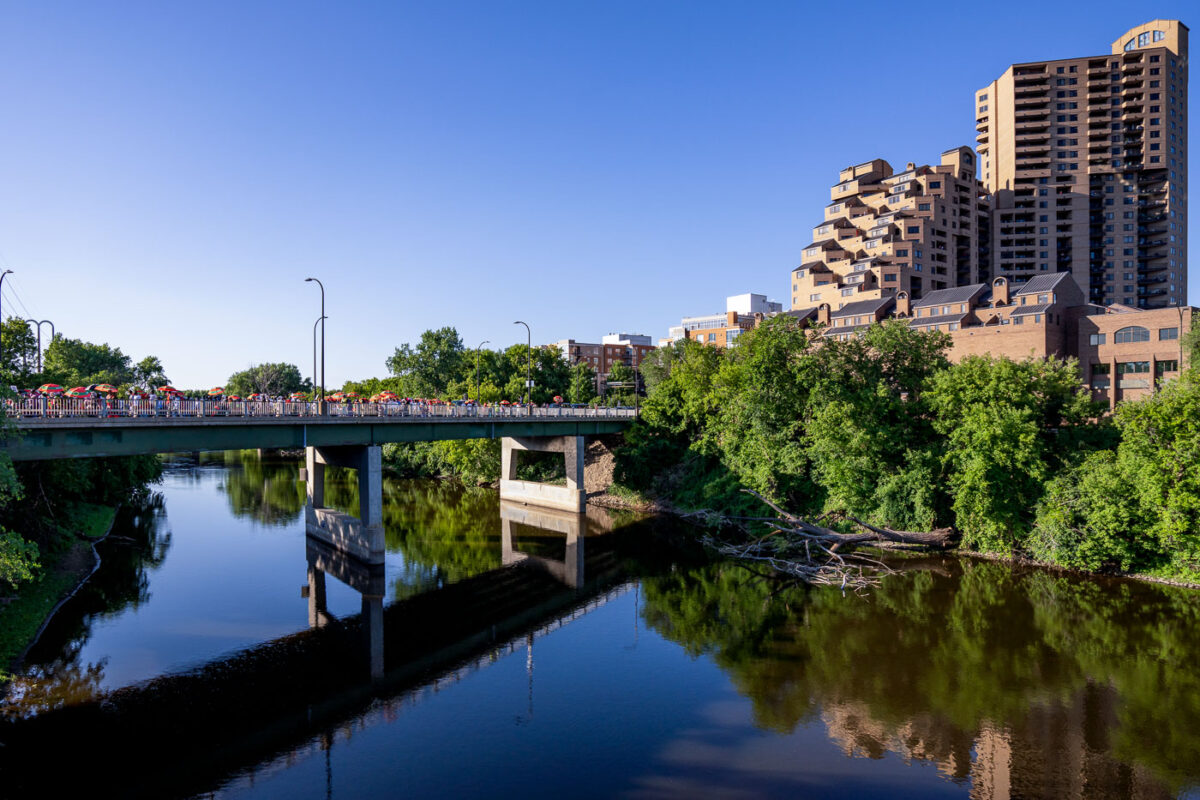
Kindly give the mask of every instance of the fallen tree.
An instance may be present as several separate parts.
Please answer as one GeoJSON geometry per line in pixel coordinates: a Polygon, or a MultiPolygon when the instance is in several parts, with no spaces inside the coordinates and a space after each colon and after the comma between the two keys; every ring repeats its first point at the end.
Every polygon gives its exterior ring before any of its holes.
{"type": "Polygon", "coordinates": [[[792,514],[752,490],[742,489],[774,510],[776,517],[740,517],[724,519],[768,524],[769,532],[740,544],[722,540],[710,535],[705,537],[705,542],[723,554],[734,558],[765,563],[776,571],[816,585],[835,585],[845,588],[861,589],[875,584],[879,577],[892,571],[884,562],[855,550],[860,546],[888,549],[923,550],[943,550],[953,546],[959,538],[954,529],[942,528],[924,532],[902,531],[876,526],[849,515],[829,513],[812,522],[792,514]],[[862,529],[860,533],[846,533],[818,524],[821,520],[841,518],[862,529]]]}

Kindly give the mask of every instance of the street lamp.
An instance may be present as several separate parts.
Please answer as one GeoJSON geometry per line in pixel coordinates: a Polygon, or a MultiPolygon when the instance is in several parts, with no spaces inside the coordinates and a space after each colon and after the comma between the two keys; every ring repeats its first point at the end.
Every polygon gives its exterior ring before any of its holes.
{"type": "Polygon", "coordinates": [[[527,365],[527,378],[526,382],[528,401],[527,399],[528,415],[532,416],[532,356],[531,333],[529,325],[522,321],[515,321],[514,324],[520,324],[525,326],[527,330],[528,364],[527,365]]]}
{"type": "Polygon", "coordinates": [[[318,320],[321,324],[321,381],[320,404],[319,409],[323,415],[325,411],[324,397],[325,399],[325,327],[324,320],[327,318],[325,314],[325,296],[323,284],[319,279],[310,277],[305,279],[305,282],[316,282],[320,288],[321,292],[321,318],[318,320]]]}
{"type": "Polygon", "coordinates": [[[317,354],[316,333],[317,325],[321,323],[325,318],[323,315],[314,322],[313,331],[313,389],[315,394],[317,382],[317,354]]]}
{"type": "MultiPolygon", "coordinates": [[[[6,269],[0,276],[0,292],[2,292],[2,288],[4,277],[14,272],[10,269],[6,269]]],[[[0,337],[0,363],[2,363],[3,352],[2,347],[2,337],[0,337]]],[[[0,314],[0,327],[3,323],[3,316],[1,311],[0,314]]]]}
{"type": "Polygon", "coordinates": [[[48,324],[51,328],[51,333],[50,342],[52,343],[56,334],[56,330],[54,324],[48,320],[42,320],[26,319],[26,323],[31,323],[37,325],[37,335],[38,345],[37,356],[38,372],[42,372],[41,325],[48,324]]]}
{"type": "Polygon", "coordinates": [[[476,383],[477,387],[476,398],[475,397],[477,406],[481,403],[481,395],[480,372],[479,368],[480,362],[480,349],[485,344],[490,343],[490,340],[486,340],[477,345],[476,372],[476,383]]]}

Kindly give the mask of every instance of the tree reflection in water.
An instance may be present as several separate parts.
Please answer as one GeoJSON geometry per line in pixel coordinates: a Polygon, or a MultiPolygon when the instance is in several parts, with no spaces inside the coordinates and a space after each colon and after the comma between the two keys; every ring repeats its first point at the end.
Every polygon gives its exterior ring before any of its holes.
{"type": "Polygon", "coordinates": [[[878,758],[889,752],[934,763],[950,778],[972,783],[971,796],[1012,795],[1070,797],[1171,797],[1200,778],[1200,673],[1194,668],[1200,648],[1200,596],[1193,591],[1119,581],[1101,581],[1005,565],[947,559],[919,561],[864,597],[777,584],[741,566],[723,563],[643,581],[646,623],[694,654],[708,654],[752,703],[758,726],[784,733],[818,717],[846,754],[878,758]]]}
{"type": "Polygon", "coordinates": [[[149,600],[150,573],[162,566],[171,545],[171,535],[166,525],[163,495],[151,492],[138,502],[121,507],[112,530],[118,532],[96,546],[105,569],[97,571],[72,600],[70,610],[57,614],[26,658],[25,668],[13,677],[0,708],[0,717],[11,719],[35,716],[51,709],[89,701],[99,696],[104,674],[104,662],[83,664],[80,654],[96,623],[139,607],[149,600]]]}

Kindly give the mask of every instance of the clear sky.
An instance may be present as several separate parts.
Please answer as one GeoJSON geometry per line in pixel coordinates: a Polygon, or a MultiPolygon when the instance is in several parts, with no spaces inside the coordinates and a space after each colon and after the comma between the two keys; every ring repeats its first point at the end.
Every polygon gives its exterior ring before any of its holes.
{"type": "MultiPolygon", "coordinates": [[[[882,156],[894,164],[935,162],[943,149],[974,143],[973,92],[1014,62],[1105,53],[1118,34],[1151,18],[1200,19],[1195,2],[826,3],[598,1],[496,2],[160,2],[0,2],[0,267],[16,271],[4,282],[3,313],[51,319],[66,336],[113,344],[133,356],[158,355],[177,386],[213,386],[252,363],[287,360],[311,374],[313,324],[319,315],[319,291],[303,278],[317,275],[326,286],[328,385],[385,373],[384,361],[401,342],[415,342],[424,328],[454,325],[470,348],[486,339],[498,348],[526,340],[517,318],[531,323],[535,344],[568,338],[591,342],[614,330],[662,336],[682,316],[724,311],[725,296],[755,291],[787,303],[789,277],[841,167],[882,156]]],[[[1197,249],[1190,248],[1192,302],[1197,296],[1197,249]]]]}

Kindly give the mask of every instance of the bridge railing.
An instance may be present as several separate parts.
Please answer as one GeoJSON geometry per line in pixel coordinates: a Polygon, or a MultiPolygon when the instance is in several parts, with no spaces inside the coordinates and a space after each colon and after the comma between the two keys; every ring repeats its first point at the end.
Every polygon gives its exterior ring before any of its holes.
{"type": "MultiPolygon", "coordinates": [[[[236,418],[256,419],[291,417],[322,417],[316,402],[135,399],[104,400],[100,399],[39,397],[5,401],[5,412],[9,417],[17,419],[89,418],[96,419],[163,418],[236,418]]],[[[335,418],[402,418],[414,420],[428,419],[587,418],[630,418],[636,415],[634,408],[575,408],[552,405],[540,407],[489,405],[480,406],[468,405],[393,402],[389,403],[326,403],[327,416],[335,418]]]]}

